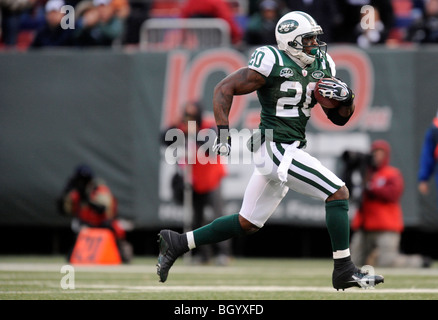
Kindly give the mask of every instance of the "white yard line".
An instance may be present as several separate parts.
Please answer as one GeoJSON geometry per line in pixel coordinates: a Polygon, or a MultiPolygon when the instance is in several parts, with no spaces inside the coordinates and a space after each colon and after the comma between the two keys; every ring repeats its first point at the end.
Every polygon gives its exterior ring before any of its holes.
{"type": "MultiPolygon", "coordinates": [[[[184,292],[190,291],[191,292],[205,291],[222,292],[238,291],[255,292],[332,292],[336,292],[335,288],[329,287],[301,286],[164,286],[118,286],[92,285],[87,287],[94,289],[100,288],[105,289],[135,290],[143,292],[157,291],[159,292],[163,291],[184,292]]],[[[418,289],[414,288],[392,289],[379,289],[381,288],[364,290],[359,288],[350,288],[348,291],[378,293],[438,293],[438,289],[430,289],[424,288],[418,289]]],[[[80,289],[84,289],[86,287],[81,286],[80,289]]]]}
{"type": "MultiPolygon", "coordinates": [[[[110,272],[133,273],[156,273],[156,266],[148,264],[144,265],[85,265],[73,265],[75,271],[82,272],[110,272]]],[[[238,266],[199,266],[195,265],[191,266],[179,265],[175,265],[172,269],[171,273],[203,273],[207,274],[212,273],[216,274],[227,273],[247,273],[252,271],[258,273],[262,267],[254,267],[254,269],[238,266]]],[[[67,263],[0,263],[0,271],[35,272],[60,272],[62,266],[69,264],[67,263]]],[[[438,276],[438,268],[378,268],[376,273],[386,275],[427,275],[438,276]]],[[[315,274],[331,274],[331,270],[321,269],[312,270],[308,272],[315,274]]],[[[306,271],[301,270],[298,272],[302,275],[307,275],[306,271]]],[[[295,273],[292,269],[290,273],[295,273]]]]}
{"type": "MultiPolygon", "coordinates": [[[[136,286],[106,285],[98,284],[84,285],[81,284],[74,289],[64,290],[57,286],[62,292],[69,293],[99,293],[130,292],[134,293],[163,292],[337,292],[331,287],[301,286],[169,286],[165,285],[151,286],[136,286]]],[[[380,288],[364,290],[359,288],[351,288],[344,292],[366,293],[409,293],[413,294],[418,293],[427,293],[438,294],[438,289],[430,288],[410,288],[388,289],[380,288]]],[[[4,291],[0,290],[0,294],[53,294],[57,290],[30,290],[4,291]]],[[[0,284],[6,284],[0,281],[0,284]]]]}

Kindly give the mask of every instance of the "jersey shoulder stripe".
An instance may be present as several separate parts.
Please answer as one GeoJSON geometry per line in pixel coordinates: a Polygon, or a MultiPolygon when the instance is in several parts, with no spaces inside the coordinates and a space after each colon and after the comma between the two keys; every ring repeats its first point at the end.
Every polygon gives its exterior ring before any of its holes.
{"type": "Polygon", "coordinates": [[[284,66],[284,63],[283,58],[281,54],[278,49],[272,46],[267,46],[274,54],[276,58],[276,64],[281,65],[279,66],[284,66]]]}
{"type": "Polygon", "coordinates": [[[330,68],[331,74],[334,78],[336,75],[336,66],[334,61],[331,56],[327,53],[325,55],[330,68]]]}

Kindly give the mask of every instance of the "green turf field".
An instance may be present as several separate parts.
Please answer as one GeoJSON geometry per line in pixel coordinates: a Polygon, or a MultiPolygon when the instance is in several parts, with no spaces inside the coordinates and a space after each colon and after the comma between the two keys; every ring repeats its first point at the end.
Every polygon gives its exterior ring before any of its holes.
{"type": "Polygon", "coordinates": [[[328,259],[273,259],[235,258],[229,266],[199,266],[191,265],[184,259],[178,260],[172,269],[167,282],[159,284],[155,266],[156,257],[137,257],[128,265],[104,266],[74,266],[69,270],[61,272],[62,266],[68,264],[61,256],[0,256],[0,300],[172,300],[351,300],[438,300],[438,263],[434,263],[430,269],[377,269],[376,273],[385,275],[385,283],[372,290],[364,290],[355,288],[337,292],[331,285],[332,260],[328,259]],[[74,289],[70,289],[74,283],[74,289]]]}

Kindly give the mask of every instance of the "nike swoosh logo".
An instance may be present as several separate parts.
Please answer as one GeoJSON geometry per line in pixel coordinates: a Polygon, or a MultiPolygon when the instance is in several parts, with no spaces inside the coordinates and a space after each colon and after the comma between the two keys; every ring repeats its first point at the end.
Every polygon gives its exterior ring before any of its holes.
{"type": "Polygon", "coordinates": [[[354,280],[350,282],[355,282],[359,284],[361,288],[369,288],[374,287],[374,279],[373,279],[368,276],[364,276],[363,278],[356,277],[358,276],[353,275],[352,277],[354,280]]]}

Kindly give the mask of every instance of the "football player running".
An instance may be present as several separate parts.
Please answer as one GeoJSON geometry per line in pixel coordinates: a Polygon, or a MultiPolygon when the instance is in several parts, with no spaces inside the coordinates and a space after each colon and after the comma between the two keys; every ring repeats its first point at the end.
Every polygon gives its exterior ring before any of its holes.
{"type": "Polygon", "coordinates": [[[322,29],[310,15],[299,11],[293,11],[283,16],[277,23],[276,30],[277,48],[273,46],[264,46],[256,49],[250,59],[248,65],[230,74],[217,84],[214,91],[213,108],[219,134],[212,149],[219,154],[227,157],[230,153],[231,147],[228,116],[232,105],[233,96],[247,94],[256,91],[261,105],[261,115],[260,130],[249,140],[249,146],[254,155],[256,166],[245,191],[242,205],[239,213],[222,217],[198,229],[182,234],[169,230],[161,230],[159,234],[159,251],[157,271],[161,282],[165,282],[171,267],[177,258],[186,252],[202,245],[215,243],[237,236],[253,233],[261,229],[290,189],[325,201],[326,225],[330,236],[334,263],[332,278],[333,287],[338,290],[353,287],[369,288],[383,282],[383,276],[369,274],[354,265],[350,257],[348,205],[349,192],[344,182],[315,158],[302,149],[306,144],[305,128],[316,101],[313,94],[316,82],[322,78],[330,78],[321,82],[320,93],[324,96],[340,101],[340,105],[334,109],[323,108],[329,120],[336,125],[343,126],[348,122],[354,111],[354,93],[345,83],[336,78],[335,64],[326,51],[327,45],[319,40],[318,36],[324,33],[322,29]]]}

